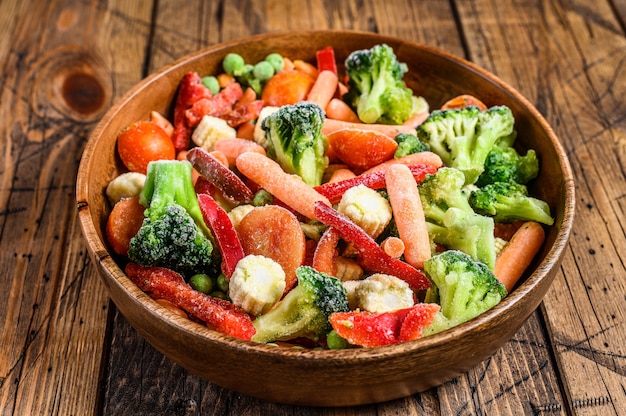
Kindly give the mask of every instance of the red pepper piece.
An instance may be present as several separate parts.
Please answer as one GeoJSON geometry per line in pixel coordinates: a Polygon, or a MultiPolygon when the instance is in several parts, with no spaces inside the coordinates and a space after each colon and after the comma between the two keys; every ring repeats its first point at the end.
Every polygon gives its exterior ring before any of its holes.
{"type": "Polygon", "coordinates": [[[195,147],[187,152],[187,158],[202,177],[206,178],[210,182],[222,192],[226,198],[236,202],[250,203],[255,195],[236,174],[217,160],[216,158],[203,148],[195,147]]]}
{"type": "Polygon", "coordinates": [[[205,222],[210,228],[219,247],[220,252],[222,256],[222,271],[227,278],[230,279],[238,262],[245,256],[242,246],[235,229],[227,213],[217,204],[213,198],[205,194],[199,194],[198,199],[203,218],[205,222]]]}
{"type": "MultiPolygon", "coordinates": [[[[329,199],[332,204],[337,204],[343,195],[348,189],[361,184],[375,190],[385,188],[385,171],[374,171],[376,172],[367,173],[348,179],[336,182],[326,183],[315,187],[315,190],[329,199]]],[[[430,165],[411,165],[409,167],[415,179],[418,184],[422,182],[428,174],[434,174],[438,169],[430,165]]]]}
{"type": "Polygon", "coordinates": [[[186,150],[189,146],[192,129],[188,124],[185,115],[186,110],[193,106],[195,102],[212,96],[211,92],[207,87],[202,84],[201,77],[195,72],[189,72],[183,78],[180,84],[174,110],[174,132],[172,138],[176,152],[186,150]]]}
{"type": "Polygon", "coordinates": [[[203,116],[207,115],[217,117],[219,117],[230,112],[236,103],[243,95],[243,91],[239,83],[233,82],[225,87],[218,93],[211,97],[204,98],[195,102],[192,107],[186,110],[185,115],[188,125],[193,127],[199,124],[203,116]]]}
{"type": "Polygon", "coordinates": [[[245,105],[239,106],[235,106],[231,111],[224,114],[222,118],[226,120],[228,124],[232,127],[237,127],[249,121],[257,119],[264,104],[263,100],[255,100],[245,105]]]}
{"type": "Polygon", "coordinates": [[[197,194],[206,194],[214,198],[217,191],[215,186],[203,176],[199,176],[195,183],[194,188],[197,194]]]}
{"type": "Polygon", "coordinates": [[[392,275],[406,281],[413,290],[427,289],[431,284],[430,280],[420,271],[411,265],[405,262],[390,256],[360,227],[354,223],[347,217],[328,205],[319,201],[315,203],[314,214],[317,220],[329,226],[336,228],[343,239],[353,244],[358,252],[358,263],[367,270],[392,275]]]}
{"type": "Polygon", "coordinates": [[[316,56],[317,66],[318,71],[329,70],[336,74],[338,73],[334,51],[333,46],[328,46],[316,52],[316,56]]]}
{"type": "Polygon", "coordinates": [[[193,289],[186,283],[181,275],[169,269],[160,267],[146,267],[133,263],[129,263],[125,270],[128,276],[139,288],[148,293],[152,298],[168,300],[191,315],[201,320],[218,331],[241,339],[250,340],[256,331],[252,323],[251,317],[242,309],[225,300],[209,296],[193,289]]]}
{"type": "Polygon", "coordinates": [[[391,312],[375,313],[354,311],[350,312],[340,312],[331,314],[329,320],[334,330],[351,344],[366,347],[378,347],[417,339],[421,337],[423,329],[432,323],[437,312],[440,308],[438,304],[420,303],[412,307],[391,312]]]}

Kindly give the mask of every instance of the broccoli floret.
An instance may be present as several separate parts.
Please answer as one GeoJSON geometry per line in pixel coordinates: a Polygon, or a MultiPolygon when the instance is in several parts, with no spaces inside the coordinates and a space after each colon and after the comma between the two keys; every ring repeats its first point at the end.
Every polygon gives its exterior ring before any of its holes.
{"type": "Polygon", "coordinates": [[[539,172],[539,162],[535,150],[528,150],[525,156],[520,155],[514,148],[507,146],[495,146],[488,154],[484,164],[484,170],[478,178],[475,185],[480,187],[497,182],[508,182],[512,181],[521,184],[526,184],[531,180],[537,177],[539,172]]]}
{"type": "Polygon", "coordinates": [[[301,266],[296,271],[298,282],[297,286],[290,291],[276,307],[266,314],[258,317],[253,322],[256,329],[256,333],[251,340],[259,342],[269,342],[279,340],[288,340],[303,337],[316,341],[328,334],[332,328],[328,320],[329,316],[334,312],[348,312],[348,304],[346,290],[338,279],[319,272],[308,266],[301,266]]]}
{"type": "Polygon", "coordinates": [[[497,182],[471,191],[469,198],[469,202],[476,212],[493,217],[495,222],[511,222],[515,220],[529,220],[534,221],[548,225],[552,225],[554,221],[550,214],[550,207],[545,201],[529,196],[526,186],[513,182],[497,182]]]}
{"type": "Polygon", "coordinates": [[[137,234],[131,239],[128,255],[132,261],[145,266],[157,266],[170,268],[186,276],[205,271],[212,261],[213,248],[210,232],[204,223],[192,180],[192,166],[188,161],[162,160],[151,162],[148,166],[146,179],[139,203],[147,207],[143,224],[137,234]]]}
{"type": "Polygon", "coordinates": [[[327,140],[321,131],[325,117],[325,111],[316,104],[309,102],[300,102],[293,105],[287,105],[283,106],[263,119],[262,125],[268,145],[268,155],[277,161],[286,172],[299,175],[308,185],[316,186],[321,184],[323,174],[328,163],[328,159],[325,154],[328,146],[327,140]]]}
{"type": "Polygon", "coordinates": [[[478,107],[471,106],[459,109],[434,110],[429,116],[417,129],[418,138],[428,144],[433,152],[439,155],[447,166],[454,167],[464,172],[466,184],[474,184],[484,169],[484,164],[488,154],[497,143],[503,139],[508,144],[514,134],[514,118],[510,109],[505,106],[496,106],[481,112],[478,107]]]}
{"type": "Polygon", "coordinates": [[[369,123],[401,124],[413,114],[416,104],[413,99],[413,91],[406,87],[402,79],[408,68],[406,64],[399,62],[392,48],[384,43],[368,49],[354,51],[346,58],[345,62],[349,91],[344,97],[345,102],[355,109],[362,122],[369,123]]]}
{"type": "Polygon", "coordinates": [[[400,133],[395,136],[395,141],[399,144],[394,154],[394,158],[400,158],[412,154],[431,150],[430,149],[430,146],[424,142],[419,139],[416,135],[409,133],[400,133]]]}
{"type": "Polygon", "coordinates": [[[426,292],[425,302],[440,304],[441,308],[437,314],[433,323],[423,331],[423,336],[434,334],[453,327],[469,320],[496,306],[507,294],[505,287],[499,282],[495,276],[484,264],[474,261],[466,254],[456,250],[449,250],[432,257],[425,262],[424,269],[433,284],[426,292]]]}
{"type": "Polygon", "coordinates": [[[473,210],[468,201],[469,193],[464,187],[465,176],[460,170],[449,167],[442,167],[435,174],[427,176],[420,186],[419,191],[429,234],[434,242],[451,249],[461,250],[471,256],[474,260],[482,262],[492,269],[495,263],[494,228],[494,220],[490,217],[478,214],[473,210]]]}

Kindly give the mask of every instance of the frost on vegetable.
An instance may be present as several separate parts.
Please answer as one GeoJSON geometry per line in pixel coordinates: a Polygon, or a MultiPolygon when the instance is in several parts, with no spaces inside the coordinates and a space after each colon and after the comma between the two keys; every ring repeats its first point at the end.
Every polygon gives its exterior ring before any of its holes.
{"type": "Polygon", "coordinates": [[[233,303],[254,316],[265,313],[280,299],[285,288],[285,274],[281,266],[275,261],[267,257],[259,255],[248,255],[239,261],[230,279],[228,294],[233,303]]]}
{"type": "Polygon", "coordinates": [[[106,189],[106,195],[111,205],[115,205],[119,201],[124,198],[129,198],[139,196],[143,188],[146,177],[144,174],[136,172],[125,172],[113,179],[108,185],[106,189]]]}
{"type": "Polygon", "coordinates": [[[231,138],[236,137],[236,130],[232,127],[228,125],[227,121],[221,118],[207,115],[204,115],[192,134],[191,138],[194,144],[208,151],[212,150],[215,143],[222,138],[231,138]]]}

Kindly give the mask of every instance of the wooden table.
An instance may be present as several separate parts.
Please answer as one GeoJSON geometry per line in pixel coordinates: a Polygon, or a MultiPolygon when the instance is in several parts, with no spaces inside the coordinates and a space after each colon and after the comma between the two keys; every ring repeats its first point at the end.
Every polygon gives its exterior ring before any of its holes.
{"type": "Polygon", "coordinates": [[[626,415],[626,234],[626,2],[620,0],[489,1],[327,0],[172,1],[2,0],[0,4],[0,155],[0,410],[3,415],[167,414],[172,415],[308,415],[537,414],[626,415]],[[554,283],[541,306],[509,342],[475,369],[437,388],[405,399],[354,408],[318,409],[268,403],[209,384],[169,361],[144,341],[114,309],[89,259],[77,221],[74,191],[78,163],[89,134],[109,106],[139,80],[173,60],[205,46],[263,32],[323,28],[371,31],[427,43],[468,59],[501,77],[528,97],[552,125],[567,150],[577,181],[577,218],[565,258],[554,283]]]}

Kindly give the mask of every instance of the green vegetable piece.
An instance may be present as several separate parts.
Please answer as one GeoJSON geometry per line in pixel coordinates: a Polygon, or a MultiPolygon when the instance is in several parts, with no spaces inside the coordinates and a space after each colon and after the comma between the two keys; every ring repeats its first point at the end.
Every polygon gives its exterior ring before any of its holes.
{"type": "Polygon", "coordinates": [[[260,189],[260,190],[256,192],[254,196],[252,201],[252,205],[257,206],[262,206],[266,205],[271,204],[273,203],[274,199],[273,195],[266,190],[264,189],[260,189]]]}
{"type": "Polygon", "coordinates": [[[430,149],[430,146],[419,139],[416,135],[408,133],[400,133],[395,136],[395,139],[398,144],[398,146],[394,154],[394,158],[400,158],[412,154],[431,150],[430,149]]]}
{"type": "Polygon", "coordinates": [[[220,86],[218,81],[216,77],[214,76],[207,76],[200,79],[202,80],[202,84],[208,88],[211,92],[214,95],[220,92],[220,86]]]}
{"type": "Polygon", "coordinates": [[[230,301],[229,297],[228,296],[225,292],[218,290],[217,290],[210,293],[210,296],[213,297],[225,300],[230,301]]]}
{"type": "Polygon", "coordinates": [[[269,80],[275,73],[274,68],[269,62],[265,61],[261,61],[254,65],[253,69],[253,73],[254,77],[262,82],[269,80]]]}
{"type": "Polygon", "coordinates": [[[492,272],[484,264],[474,261],[466,254],[456,250],[449,250],[432,257],[424,263],[424,269],[433,284],[427,291],[425,299],[426,303],[438,303],[441,307],[432,324],[424,329],[423,336],[431,335],[453,327],[474,318],[495,306],[508,294],[505,287],[500,283],[492,272]]]}
{"type": "Polygon", "coordinates": [[[291,105],[286,105],[264,118],[261,125],[268,143],[268,155],[277,161],[286,172],[298,175],[310,186],[317,186],[321,184],[324,171],[328,163],[326,152],[328,145],[327,138],[321,133],[325,117],[324,109],[313,103],[304,101],[291,105]]]}
{"type": "Polygon", "coordinates": [[[537,177],[539,172],[539,162],[535,151],[531,149],[527,151],[526,155],[522,156],[513,148],[508,146],[495,146],[487,155],[484,165],[484,170],[478,178],[475,185],[479,187],[498,182],[515,182],[521,184],[526,184],[531,180],[537,177]]]}
{"type": "Polygon", "coordinates": [[[229,285],[229,281],[227,277],[222,273],[221,272],[218,276],[216,281],[217,289],[225,293],[228,293],[229,285]]]}
{"type": "Polygon", "coordinates": [[[284,66],[284,60],[282,56],[278,53],[270,53],[270,54],[266,56],[265,61],[271,64],[274,70],[274,72],[278,72],[282,70],[284,66]]]}
{"type": "Polygon", "coordinates": [[[298,282],[297,286],[287,293],[278,306],[267,313],[256,318],[253,322],[257,332],[251,340],[264,343],[281,340],[288,340],[303,337],[316,341],[326,336],[332,329],[328,320],[330,315],[335,312],[345,312],[349,311],[346,290],[339,280],[331,276],[319,272],[308,266],[301,266],[296,271],[298,282]]]}
{"type": "Polygon", "coordinates": [[[224,71],[228,74],[235,76],[240,76],[245,70],[245,63],[244,58],[240,55],[236,53],[228,53],[224,58],[222,62],[222,66],[224,71]]]}
{"type": "Polygon", "coordinates": [[[331,330],[327,336],[327,345],[329,349],[334,349],[334,350],[347,348],[349,345],[348,341],[339,335],[335,330],[331,330]]]}
{"type": "Polygon", "coordinates": [[[207,274],[200,273],[194,275],[189,279],[189,283],[192,288],[200,292],[207,294],[211,293],[215,284],[213,279],[207,274]]]}

